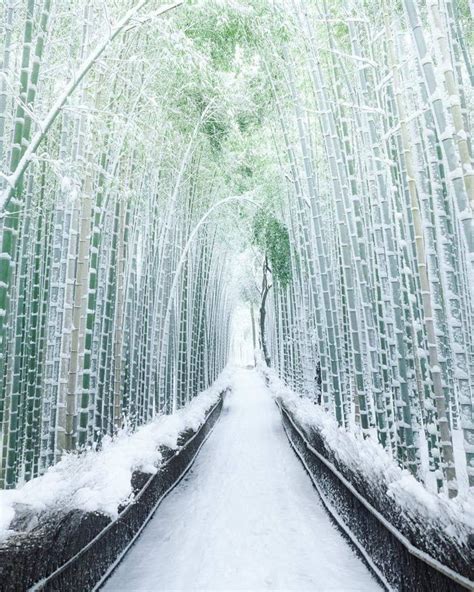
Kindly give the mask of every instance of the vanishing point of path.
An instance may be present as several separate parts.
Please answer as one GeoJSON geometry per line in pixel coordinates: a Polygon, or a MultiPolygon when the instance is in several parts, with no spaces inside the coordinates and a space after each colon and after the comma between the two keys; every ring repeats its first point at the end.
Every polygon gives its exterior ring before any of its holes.
{"type": "Polygon", "coordinates": [[[190,472],[171,494],[164,500],[138,540],[103,588],[109,592],[216,590],[243,590],[352,591],[369,592],[382,590],[367,569],[332,524],[321,504],[308,476],[288,443],[277,408],[259,375],[253,370],[238,370],[235,381],[235,389],[226,399],[221,418],[199,454],[190,472]]]}

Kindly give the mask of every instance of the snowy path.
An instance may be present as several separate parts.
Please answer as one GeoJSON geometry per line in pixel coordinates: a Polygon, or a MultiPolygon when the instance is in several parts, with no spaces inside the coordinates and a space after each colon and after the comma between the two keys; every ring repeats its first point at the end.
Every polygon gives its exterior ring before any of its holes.
{"type": "Polygon", "coordinates": [[[235,381],[235,390],[226,399],[222,416],[186,478],[163,502],[139,539],[104,588],[108,592],[160,591],[169,590],[248,590],[377,591],[381,589],[329,520],[308,477],[291,448],[282,427],[278,410],[256,371],[240,370],[235,381]]]}

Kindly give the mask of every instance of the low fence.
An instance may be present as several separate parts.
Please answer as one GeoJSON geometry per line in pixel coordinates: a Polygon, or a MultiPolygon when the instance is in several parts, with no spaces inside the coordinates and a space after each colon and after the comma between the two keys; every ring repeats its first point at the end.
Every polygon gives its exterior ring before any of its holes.
{"type": "Polygon", "coordinates": [[[123,509],[114,521],[102,514],[74,511],[36,531],[15,537],[0,549],[0,590],[4,592],[37,591],[95,590],[101,586],[137,538],[163,499],[180,481],[188,471],[219,417],[222,409],[224,392],[219,401],[209,412],[204,422],[197,432],[183,435],[182,446],[162,463],[157,473],[151,476],[143,473],[134,473],[132,482],[137,492],[132,502],[123,509]]]}
{"type": "MultiPolygon", "coordinates": [[[[329,515],[352,544],[381,583],[388,590],[396,590],[402,592],[463,592],[474,589],[474,581],[472,573],[474,564],[464,558],[460,560],[458,550],[447,547],[443,549],[444,561],[440,561],[416,546],[416,534],[410,540],[377,509],[354,486],[342,473],[341,468],[330,461],[322,437],[317,434],[309,435],[303,431],[286,408],[278,402],[281,413],[284,427],[291,444],[311,478],[329,515]],[[465,573],[459,573],[453,566],[459,566],[465,573]]],[[[398,515],[398,522],[404,518],[398,515]]]]}

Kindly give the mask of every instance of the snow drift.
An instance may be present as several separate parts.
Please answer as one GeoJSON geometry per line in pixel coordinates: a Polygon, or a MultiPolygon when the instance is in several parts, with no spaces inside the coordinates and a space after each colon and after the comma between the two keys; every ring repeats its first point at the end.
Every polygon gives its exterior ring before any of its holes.
{"type": "Polygon", "coordinates": [[[13,490],[0,490],[0,541],[15,533],[14,523],[19,514],[27,514],[34,518],[29,522],[34,526],[36,522],[35,517],[59,512],[64,513],[77,509],[86,512],[100,512],[114,519],[118,515],[119,509],[131,501],[133,494],[132,475],[137,471],[153,475],[158,470],[163,456],[159,448],[178,449],[180,435],[190,430],[195,432],[204,421],[208,411],[218,400],[221,393],[232,385],[233,369],[226,368],[211,387],[198,395],[183,408],[171,415],[161,415],[132,433],[130,428],[123,429],[113,438],[105,437],[99,452],[91,449],[81,454],[68,454],[58,463],[49,469],[45,474],[26,483],[13,490]]]}
{"type": "Polygon", "coordinates": [[[311,400],[295,393],[282,382],[271,369],[262,367],[272,394],[285,408],[306,435],[308,442],[312,443],[377,511],[417,548],[463,575],[472,579],[474,518],[474,497],[471,489],[451,500],[444,494],[430,492],[406,470],[401,469],[377,441],[371,438],[364,438],[361,433],[349,432],[338,426],[336,420],[311,400]]]}

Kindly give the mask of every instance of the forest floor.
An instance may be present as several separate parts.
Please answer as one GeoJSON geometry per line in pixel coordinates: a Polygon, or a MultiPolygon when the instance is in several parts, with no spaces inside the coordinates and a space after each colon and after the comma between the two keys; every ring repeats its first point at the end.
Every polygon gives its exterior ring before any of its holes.
{"type": "Polygon", "coordinates": [[[333,525],[322,506],[309,478],[288,443],[276,405],[257,370],[237,370],[233,391],[226,398],[221,418],[186,477],[164,501],[140,537],[104,587],[108,592],[166,590],[264,590],[359,591],[367,592],[382,590],[370,573],[333,525]]]}

